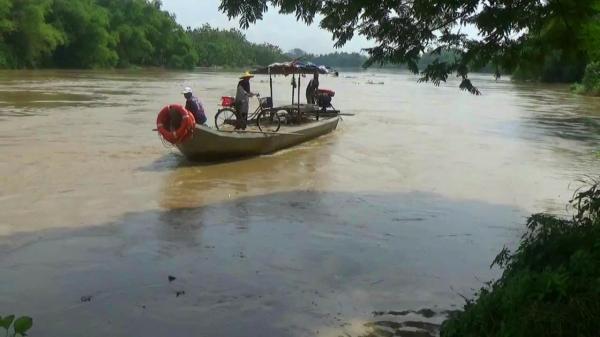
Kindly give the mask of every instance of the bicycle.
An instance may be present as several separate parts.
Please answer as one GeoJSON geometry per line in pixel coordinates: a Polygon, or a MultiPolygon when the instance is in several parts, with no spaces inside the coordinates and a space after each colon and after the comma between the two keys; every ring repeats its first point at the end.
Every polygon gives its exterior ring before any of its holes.
{"type": "MultiPolygon", "coordinates": [[[[250,124],[247,122],[255,122],[260,131],[273,133],[279,131],[281,124],[281,118],[276,109],[273,109],[271,97],[266,97],[262,98],[257,93],[257,97],[259,104],[255,111],[249,114],[246,118],[247,124],[250,124]]],[[[215,116],[215,125],[218,131],[232,131],[241,129],[241,124],[238,119],[239,115],[235,109],[234,104],[235,99],[232,97],[227,96],[222,97],[221,104],[222,108],[218,110],[217,114],[215,116]]]]}

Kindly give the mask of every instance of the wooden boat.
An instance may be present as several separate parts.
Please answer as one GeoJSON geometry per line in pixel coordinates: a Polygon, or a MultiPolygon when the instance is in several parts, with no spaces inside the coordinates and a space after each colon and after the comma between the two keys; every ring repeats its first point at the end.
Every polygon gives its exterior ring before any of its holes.
{"type": "Polygon", "coordinates": [[[187,159],[195,161],[213,161],[268,154],[311,140],[331,132],[336,129],[340,118],[336,117],[326,118],[296,126],[282,128],[279,132],[275,133],[256,131],[221,131],[205,126],[196,126],[191,137],[176,146],[187,159]]]}
{"type": "MultiPolygon", "coordinates": [[[[279,123],[277,132],[264,132],[259,130],[237,131],[230,131],[220,130],[215,117],[215,129],[205,126],[196,126],[192,128],[179,127],[177,134],[181,132],[181,137],[175,137],[176,140],[185,139],[181,142],[175,141],[176,146],[187,159],[195,161],[214,161],[267,154],[296,145],[329,133],[336,129],[340,119],[341,114],[339,110],[323,109],[326,105],[300,104],[301,75],[312,74],[328,74],[326,67],[312,64],[305,64],[296,60],[291,62],[272,64],[263,69],[256,69],[255,74],[268,74],[269,78],[271,98],[273,97],[273,86],[272,75],[290,75],[294,77],[292,88],[292,105],[273,107],[272,102],[265,108],[278,114],[282,110],[292,123],[301,123],[294,126],[285,127],[279,130],[279,123]],[[297,100],[294,105],[295,90],[297,87],[297,100]],[[186,134],[192,130],[192,135],[186,134]],[[297,86],[295,78],[297,74],[297,86]]],[[[157,121],[157,126],[163,137],[170,134],[165,128],[167,124],[166,118],[165,121],[157,121]]],[[[231,110],[231,106],[222,103],[223,109],[218,111],[231,110]]],[[[335,92],[326,90],[332,98],[335,92]]],[[[330,98],[327,108],[333,108],[330,98]]],[[[262,102],[259,101],[259,109],[264,108],[262,102]]],[[[230,103],[232,98],[225,101],[230,103]]],[[[228,124],[226,119],[224,125],[228,124]]]]}

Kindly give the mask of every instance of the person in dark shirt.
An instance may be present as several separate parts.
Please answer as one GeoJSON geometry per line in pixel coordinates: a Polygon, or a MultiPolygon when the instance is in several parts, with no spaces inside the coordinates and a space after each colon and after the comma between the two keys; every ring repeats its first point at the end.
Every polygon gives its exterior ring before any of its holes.
{"type": "Polygon", "coordinates": [[[197,124],[205,124],[207,120],[202,103],[200,101],[197,97],[193,95],[191,87],[186,87],[182,92],[186,100],[185,109],[191,112],[194,116],[195,120],[197,124]]]}
{"type": "Polygon", "coordinates": [[[307,103],[310,104],[315,104],[316,102],[317,95],[317,91],[319,87],[319,76],[318,72],[315,72],[313,78],[309,82],[306,89],[306,93],[307,103]]]}

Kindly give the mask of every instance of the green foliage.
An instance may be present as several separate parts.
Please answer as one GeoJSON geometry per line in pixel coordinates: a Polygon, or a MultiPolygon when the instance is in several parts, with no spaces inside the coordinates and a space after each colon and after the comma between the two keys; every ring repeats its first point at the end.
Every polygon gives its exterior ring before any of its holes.
{"type": "Polygon", "coordinates": [[[0,328],[4,329],[7,337],[10,336],[27,336],[27,331],[29,331],[33,325],[33,320],[31,317],[25,316],[20,317],[15,320],[15,315],[10,315],[5,317],[0,316],[0,328]],[[12,334],[10,333],[12,329],[12,334]]]}
{"type": "Polygon", "coordinates": [[[586,23],[582,26],[583,38],[583,43],[590,59],[592,61],[600,62],[600,13],[600,0],[596,0],[595,3],[594,8],[597,14],[593,19],[586,23]]]}
{"type": "Polygon", "coordinates": [[[59,67],[92,68],[113,67],[117,62],[118,56],[114,50],[115,44],[115,39],[109,32],[109,17],[107,9],[99,6],[92,0],[82,0],[78,1],[66,0],[55,0],[50,21],[57,28],[64,33],[65,41],[53,52],[52,63],[59,67]]]}
{"type": "Polygon", "coordinates": [[[5,328],[3,329],[8,330],[11,326],[14,320],[15,316],[14,315],[10,315],[3,318],[0,315],[0,327],[5,328]]]}
{"type": "Polygon", "coordinates": [[[375,47],[367,49],[370,57],[366,65],[395,63],[406,65],[412,72],[421,74],[421,80],[438,84],[447,79],[449,74],[454,73],[462,79],[460,88],[475,94],[480,93],[471,83],[468,76],[469,71],[491,65],[498,76],[500,70],[511,72],[518,68],[537,66],[531,72],[533,76],[546,80],[580,78],[587,63],[597,49],[590,49],[597,37],[594,22],[598,22],[599,0],[408,0],[367,1],[363,0],[330,1],[322,0],[268,0],[257,1],[221,0],[220,9],[231,18],[239,17],[241,26],[245,27],[261,19],[269,4],[279,8],[280,13],[294,13],[298,19],[310,23],[318,15],[323,17],[319,25],[331,32],[337,46],[342,46],[357,34],[365,36],[375,43],[375,47]],[[435,48],[435,52],[456,51],[459,56],[452,62],[433,60],[425,69],[419,69],[418,63],[421,56],[430,48],[435,48]],[[462,29],[467,25],[476,28],[480,34],[476,37],[465,34],[462,29]],[[544,66],[544,59],[558,57],[558,63],[544,66]]]}
{"type": "Polygon", "coordinates": [[[33,326],[33,318],[24,316],[17,319],[14,323],[14,328],[15,334],[22,335],[20,336],[25,336],[27,331],[33,326]]]}
{"type": "Polygon", "coordinates": [[[362,67],[367,60],[367,57],[358,53],[354,53],[336,52],[328,54],[320,55],[308,55],[306,58],[307,61],[310,61],[316,64],[321,64],[334,67],[362,67]]]}
{"type": "Polygon", "coordinates": [[[516,80],[537,81],[551,83],[566,83],[578,81],[582,78],[586,65],[584,59],[577,59],[575,55],[566,56],[560,51],[554,50],[540,56],[536,56],[530,55],[519,62],[511,77],[516,80]]]}
{"type": "Polygon", "coordinates": [[[583,86],[585,87],[588,93],[595,95],[600,95],[600,60],[589,64],[586,68],[585,74],[582,81],[583,86]]]}
{"type": "Polygon", "coordinates": [[[600,96],[600,60],[589,64],[586,68],[584,76],[582,82],[576,84],[571,88],[575,93],[588,95],[595,96],[600,96]]]}
{"type": "Polygon", "coordinates": [[[287,59],[279,47],[269,44],[258,44],[250,43],[240,31],[235,29],[227,30],[222,30],[205,25],[200,28],[187,31],[191,38],[194,49],[198,51],[199,57],[199,65],[204,66],[220,66],[233,67],[252,66],[256,65],[263,66],[279,61],[282,61],[287,59]]]}
{"type": "Polygon", "coordinates": [[[4,21],[9,23],[9,30],[3,33],[3,40],[5,44],[3,51],[5,62],[10,62],[12,67],[34,67],[39,66],[45,56],[50,55],[55,48],[64,42],[65,38],[64,34],[59,30],[47,22],[47,16],[51,10],[52,0],[12,0],[12,3],[7,3],[9,10],[4,13],[5,17],[4,21]]]}
{"type": "Polygon", "coordinates": [[[545,214],[537,214],[530,217],[527,223],[527,231],[523,236],[519,246],[514,253],[505,248],[492,263],[505,269],[501,278],[481,289],[474,300],[468,300],[463,310],[454,314],[442,325],[441,337],[500,336],[546,337],[559,336],[596,337],[600,330],[600,250],[600,185],[596,182],[589,189],[579,191],[571,202],[576,214],[570,221],[545,214]]]}
{"type": "Polygon", "coordinates": [[[299,59],[321,65],[325,65],[333,67],[358,68],[362,67],[368,58],[364,55],[357,53],[335,52],[333,53],[317,55],[308,53],[300,48],[294,48],[286,53],[286,56],[292,59],[299,59]]]}
{"type": "Polygon", "coordinates": [[[100,68],[135,65],[146,66],[163,66],[177,68],[190,68],[197,64],[198,56],[192,45],[191,39],[181,26],[176,23],[174,16],[161,10],[160,1],[130,0],[0,0],[0,68],[25,68],[48,67],[71,68],[100,68]]]}
{"type": "Polygon", "coordinates": [[[207,25],[195,30],[184,30],[176,21],[174,15],[162,10],[160,0],[0,0],[0,68],[30,68],[47,67],[70,68],[101,68],[143,66],[179,68],[191,68],[195,66],[226,66],[237,67],[269,64],[287,59],[278,47],[268,44],[255,44],[248,42],[240,31],[214,29],[207,25]]]}

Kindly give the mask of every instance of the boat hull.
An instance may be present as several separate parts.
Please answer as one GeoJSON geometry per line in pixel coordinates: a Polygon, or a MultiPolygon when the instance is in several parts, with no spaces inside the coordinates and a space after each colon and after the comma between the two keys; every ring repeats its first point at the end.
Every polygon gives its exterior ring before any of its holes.
{"type": "Polygon", "coordinates": [[[268,154],[305,142],[331,132],[336,129],[339,122],[339,118],[335,117],[314,122],[301,126],[282,129],[280,133],[267,134],[261,133],[231,132],[223,132],[204,126],[196,126],[191,138],[176,146],[187,159],[195,161],[216,161],[228,159],[268,154]]]}

